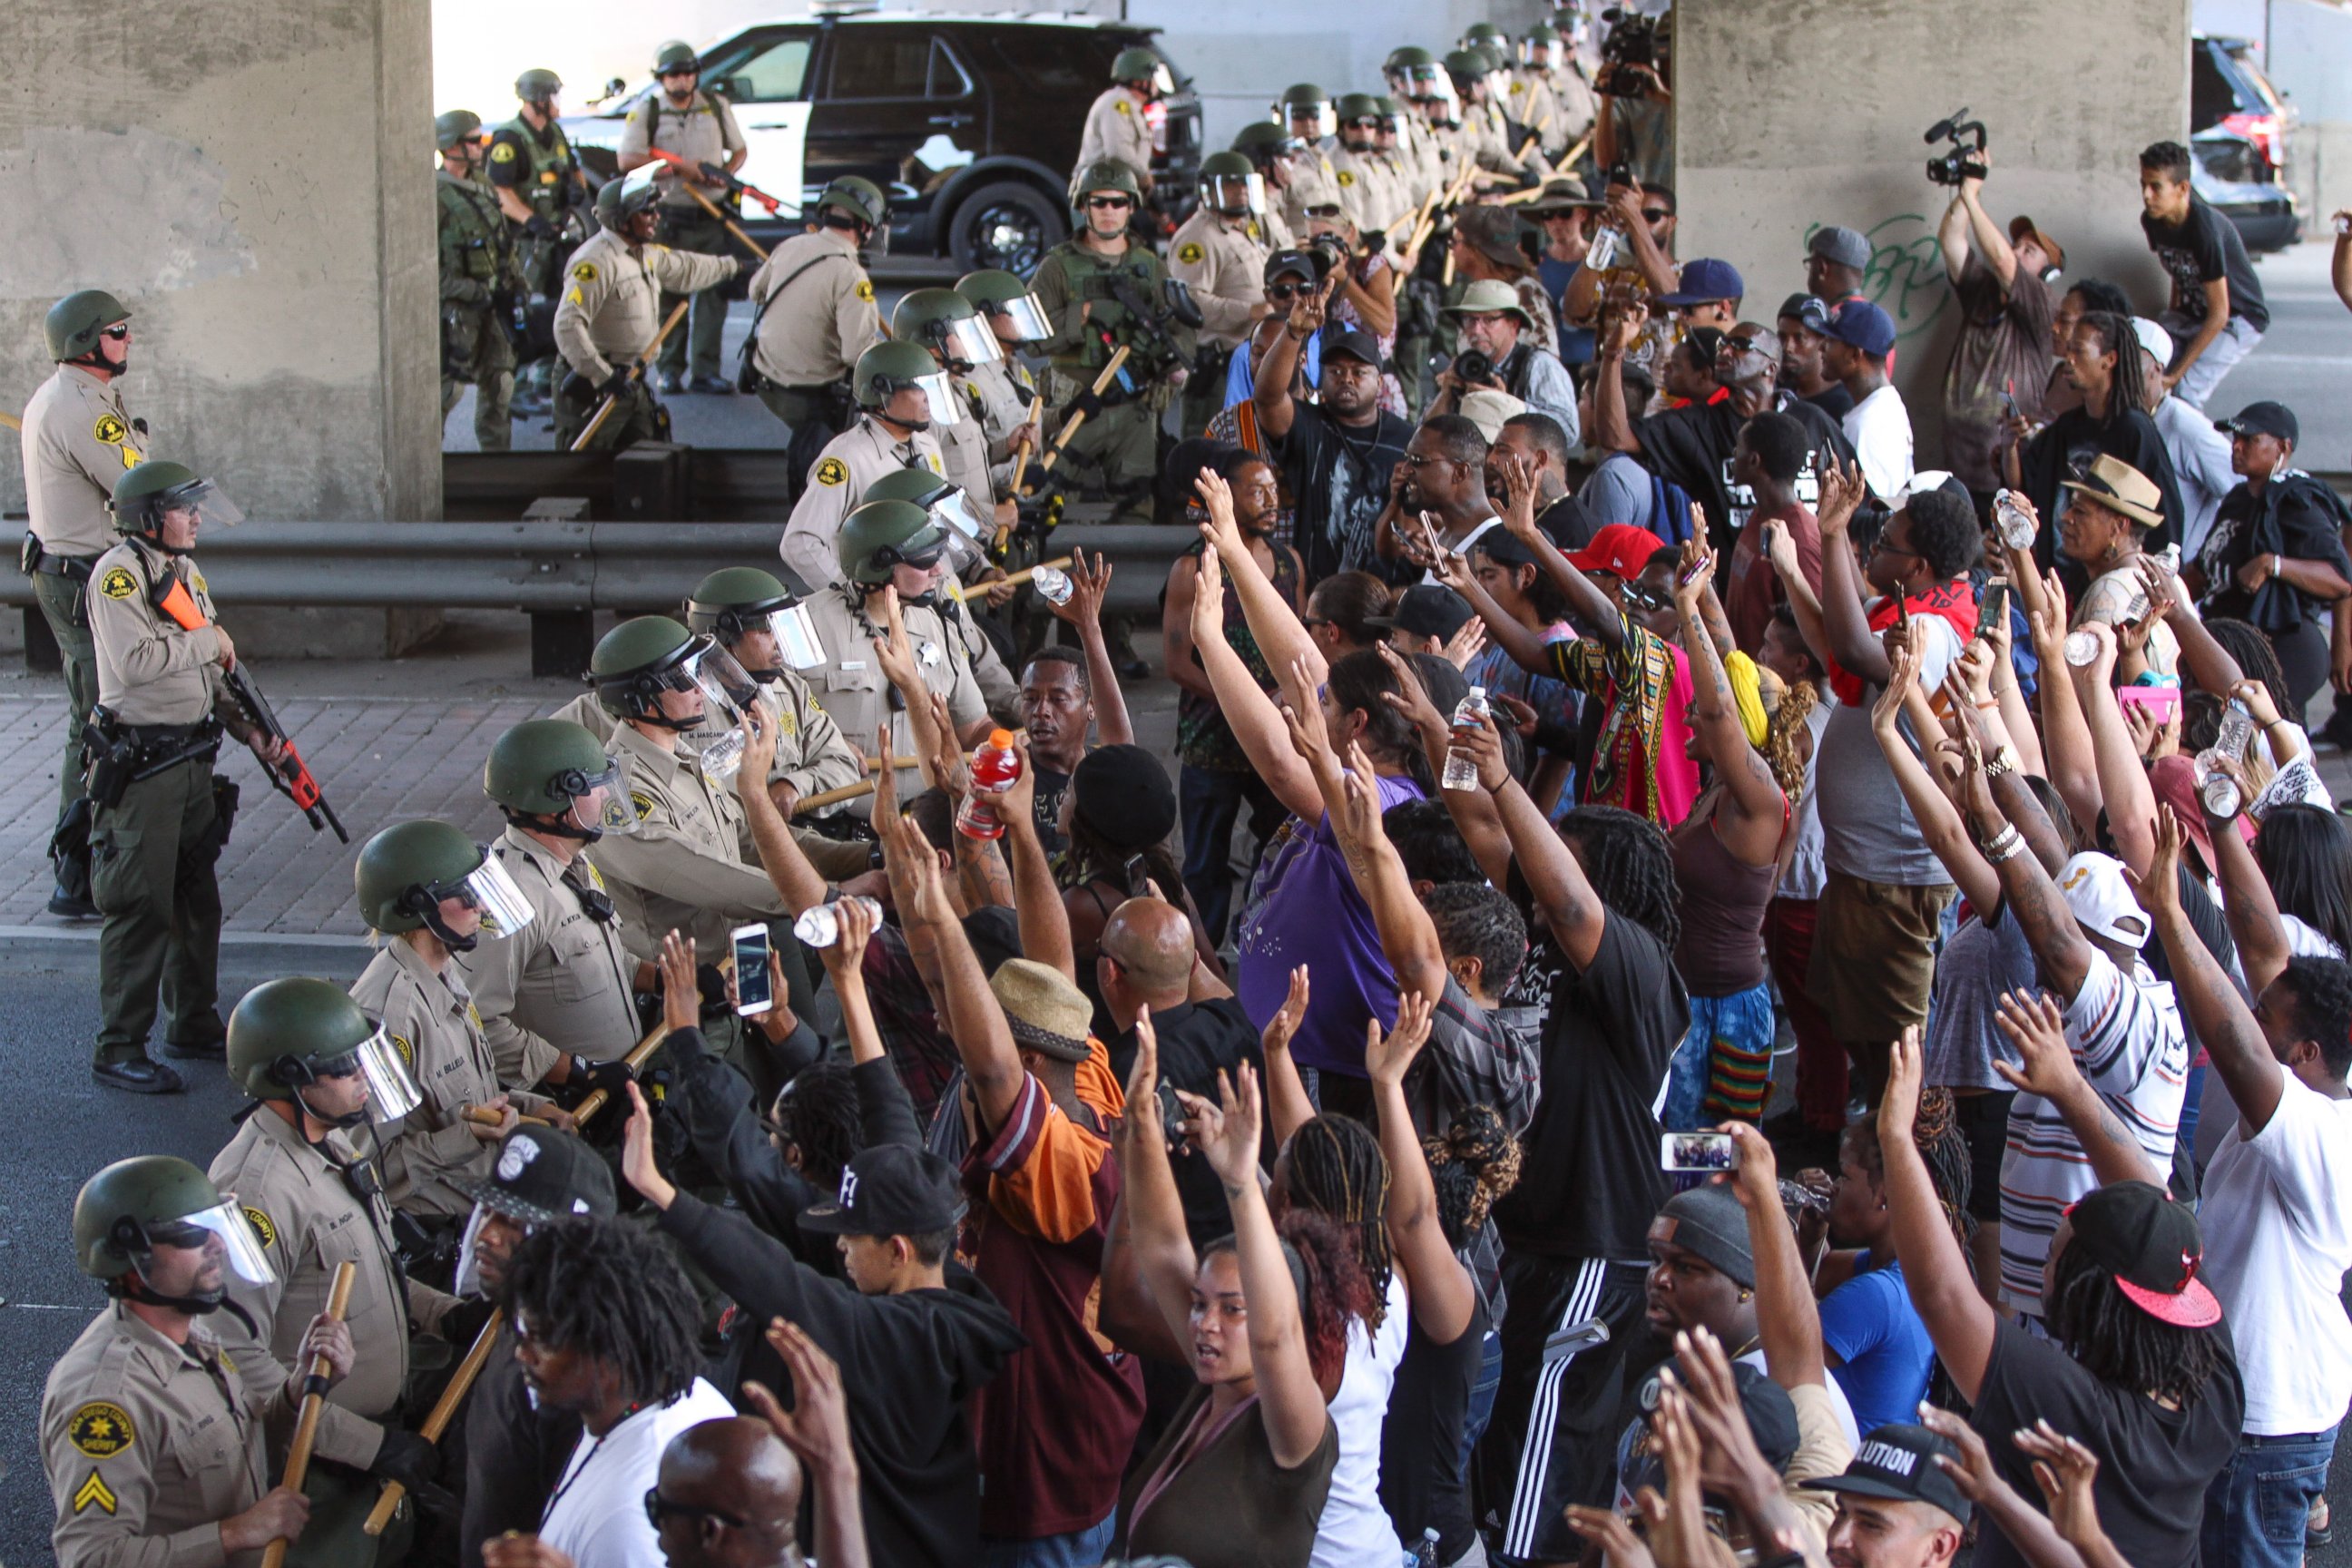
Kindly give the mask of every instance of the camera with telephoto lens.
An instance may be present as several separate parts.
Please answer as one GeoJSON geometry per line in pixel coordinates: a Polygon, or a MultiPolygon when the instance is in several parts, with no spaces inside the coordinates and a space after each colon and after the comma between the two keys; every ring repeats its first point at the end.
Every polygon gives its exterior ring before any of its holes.
{"type": "Polygon", "coordinates": [[[1658,19],[1612,5],[1601,13],[1601,19],[1612,26],[1601,45],[1602,64],[1594,84],[1596,91],[1608,97],[1643,97],[1650,84],[1638,68],[1644,68],[1654,76],[1658,71],[1658,19]]]}
{"type": "Polygon", "coordinates": [[[1475,349],[1465,349],[1457,353],[1451,366],[1454,376],[1465,389],[1487,385],[1496,380],[1495,363],[1487,354],[1475,349]]]}
{"type": "Polygon", "coordinates": [[[1986,128],[1980,121],[1967,120],[1968,110],[1965,106],[1929,128],[1922,140],[1930,144],[1948,141],[1952,145],[1926,163],[1927,176],[1932,183],[1955,187],[1970,179],[1984,179],[1990,170],[1980,158],[1987,146],[1986,128]]]}

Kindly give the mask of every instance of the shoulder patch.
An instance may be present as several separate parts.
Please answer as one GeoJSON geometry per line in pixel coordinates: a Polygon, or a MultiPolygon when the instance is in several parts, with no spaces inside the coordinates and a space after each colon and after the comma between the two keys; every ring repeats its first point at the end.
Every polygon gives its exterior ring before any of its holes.
{"type": "Polygon", "coordinates": [[[652,797],[646,793],[633,791],[630,795],[636,819],[641,822],[649,818],[655,809],[655,803],[652,797]]]}
{"type": "Polygon", "coordinates": [[[1336,176],[1337,184],[1342,187],[1351,187],[1356,182],[1356,177],[1352,170],[1344,168],[1337,171],[1336,176]]]}
{"type": "Polygon", "coordinates": [[[780,709],[777,714],[778,724],[780,734],[785,736],[794,736],[800,731],[797,718],[792,708],[786,706],[780,709]]]}
{"type": "Polygon", "coordinates": [[[134,596],[138,590],[137,578],[126,568],[120,566],[108,570],[100,581],[100,591],[105,596],[117,601],[134,596]]]}
{"type": "Polygon", "coordinates": [[[511,142],[499,141],[493,146],[490,153],[491,162],[503,163],[513,162],[518,155],[517,148],[511,142]]]}
{"type": "Polygon", "coordinates": [[[593,861],[583,861],[592,885],[600,889],[604,889],[605,884],[601,873],[593,861]]]}
{"type": "Polygon", "coordinates": [[[598,276],[597,268],[592,261],[583,260],[577,262],[571,269],[571,277],[581,282],[593,282],[598,276]]]}
{"type": "Polygon", "coordinates": [[[870,279],[861,278],[856,287],[856,297],[863,302],[873,303],[876,298],[875,289],[870,279]]]}
{"type": "Polygon", "coordinates": [[[126,438],[128,431],[124,422],[111,412],[100,416],[93,427],[93,436],[100,442],[110,445],[119,445],[126,438]]]}
{"type": "Polygon", "coordinates": [[[387,1032],[387,1037],[399,1052],[404,1062],[414,1068],[415,1063],[415,1053],[412,1042],[403,1036],[396,1033],[387,1032]]]}
{"type": "Polygon", "coordinates": [[[1115,105],[1116,111],[1122,115],[1131,115],[1133,111],[1129,101],[1126,98],[1122,97],[1115,100],[1115,105]]]}
{"type": "Polygon", "coordinates": [[[1204,258],[1205,253],[1203,247],[1197,241],[1188,241],[1179,247],[1177,258],[1178,261],[1184,264],[1197,264],[1204,258]]]}
{"type": "MultiPolygon", "coordinates": [[[[242,1205],[242,1213],[265,1250],[276,1245],[278,1235],[274,1223],[265,1212],[256,1205],[242,1205]]],[[[404,1042],[403,1047],[405,1056],[404,1042]]]]}
{"type": "Polygon", "coordinates": [[[132,1447],[136,1430],[130,1416],[120,1405],[104,1402],[94,1402],[83,1405],[69,1420],[67,1436],[75,1448],[86,1456],[97,1459],[110,1458],[132,1447]]]}
{"type": "Polygon", "coordinates": [[[467,1006],[467,1016],[473,1027],[478,1033],[482,1031],[484,1026],[481,1016],[476,1004],[468,1000],[467,1006]]]}
{"type": "Polygon", "coordinates": [[[118,1505],[116,1497],[105,1484],[98,1470],[93,1468],[87,1479],[75,1492],[72,1499],[73,1513],[78,1516],[91,1507],[97,1507],[108,1515],[116,1514],[118,1505]]]}
{"type": "Polygon", "coordinates": [[[824,458],[817,466],[813,476],[817,483],[828,487],[837,487],[845,482],[848,476],[845,465],[838,458],[824,458]]]}
{"type": "Polygon", "coordinates": [[[925,461],[927,465],[935,475],[944,476],[943,461],[939,454],[925,454],[925,461]]]}

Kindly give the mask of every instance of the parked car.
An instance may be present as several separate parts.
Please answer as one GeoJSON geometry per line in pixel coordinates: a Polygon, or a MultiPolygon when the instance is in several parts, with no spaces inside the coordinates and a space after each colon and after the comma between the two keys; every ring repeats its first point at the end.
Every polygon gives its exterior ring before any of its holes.
{"type": "MultiPolygon", "coordinates": [[[[750,26],[699,50],[702,86],[730,97],[751,150],[739,177],[784,204],[778,216],[746,202],[744,226],[761,239],[799,231],[799,210],[836,176],[863,174],[891,195],[890,250],[951,259],[960,269],[998,266],[1026,275],[1071,228],[1066,193],[1089,105],[1110,82],[1110,64],[1123,47],[1157,47],[1154,28],[1084,16],[822,12],[750,26]]],[[[1165,102],[1164,145],[1153,166],[1165,189],[1190,194],[1202,153],[1201,110],[1188,80],[1170,63],[1179,90],[1165,102]]],[[[610,177],[625,116],[656,87],[652,82],[562,122],[594,178],[610,177]]]]}
{"type": "Polygon", "coordinates": [[[2248,251],[2256,255],[2282,250],[2302,239],[2302,223],[2295,196],[2284,184],[2262,176],[2274,173],[2258,145],[2245,138],[2215,128],[2192,136],[2192,189],[2235,225],[2248,251]]]}
{"type": "Polygon", "coordinates": [[[2296,116],[2250,55],[2252,40],[2201,35],[2193,36],[2190,55],[2190,128],[2193,137],[2214,130],[2245,140],[2259,156],[2245,183],[2284,184],[2289,135],[2296,116]]]}

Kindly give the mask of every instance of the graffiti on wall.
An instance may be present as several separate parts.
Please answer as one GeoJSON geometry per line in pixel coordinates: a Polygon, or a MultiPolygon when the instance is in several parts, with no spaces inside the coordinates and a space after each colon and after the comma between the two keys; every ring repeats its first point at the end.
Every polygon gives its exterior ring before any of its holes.
{"type": "MultiPolygon", "coordinates": [[[[1899,338],[1909,338],[1929,330],[1952,300],[1934,224],[1923,214],[1910,213],[1886,217],[1864,232],[1873,250],[1859,292],[1885,310],[1895,324],[1899,338]]],[[[1823,225],[1814,224],[1805,230],[1806,245],[1823,225]]]]}

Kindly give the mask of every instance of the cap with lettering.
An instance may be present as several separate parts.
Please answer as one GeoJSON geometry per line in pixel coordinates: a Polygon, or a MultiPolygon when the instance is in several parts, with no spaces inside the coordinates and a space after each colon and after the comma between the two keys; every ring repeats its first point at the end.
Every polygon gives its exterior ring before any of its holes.
{"type": "Polygon", "coordinates": [[[503,1140],[488,1178],[452,1174],[445,1179],[484,1207],[529,1227],[572,1215],[612,1216],[617,1210],[611,1168],[578,1137],[559,1128],[521,1124],[503,1140]]]}
{"type": "Polygon", "coordinates": [[[1802,1481],[1806,1489],[1892,1500],[1922,1502],[1941,1510],[1963,1526],[1970,1521],[1971,1506],[1950,1475],[1937,1460],[1938,1455],[1959,1458],[1958,1448],[1927,1427],[1914,1424],[1888,1424],[1870,1432],[1842,1475],[1802,1481]]]}

